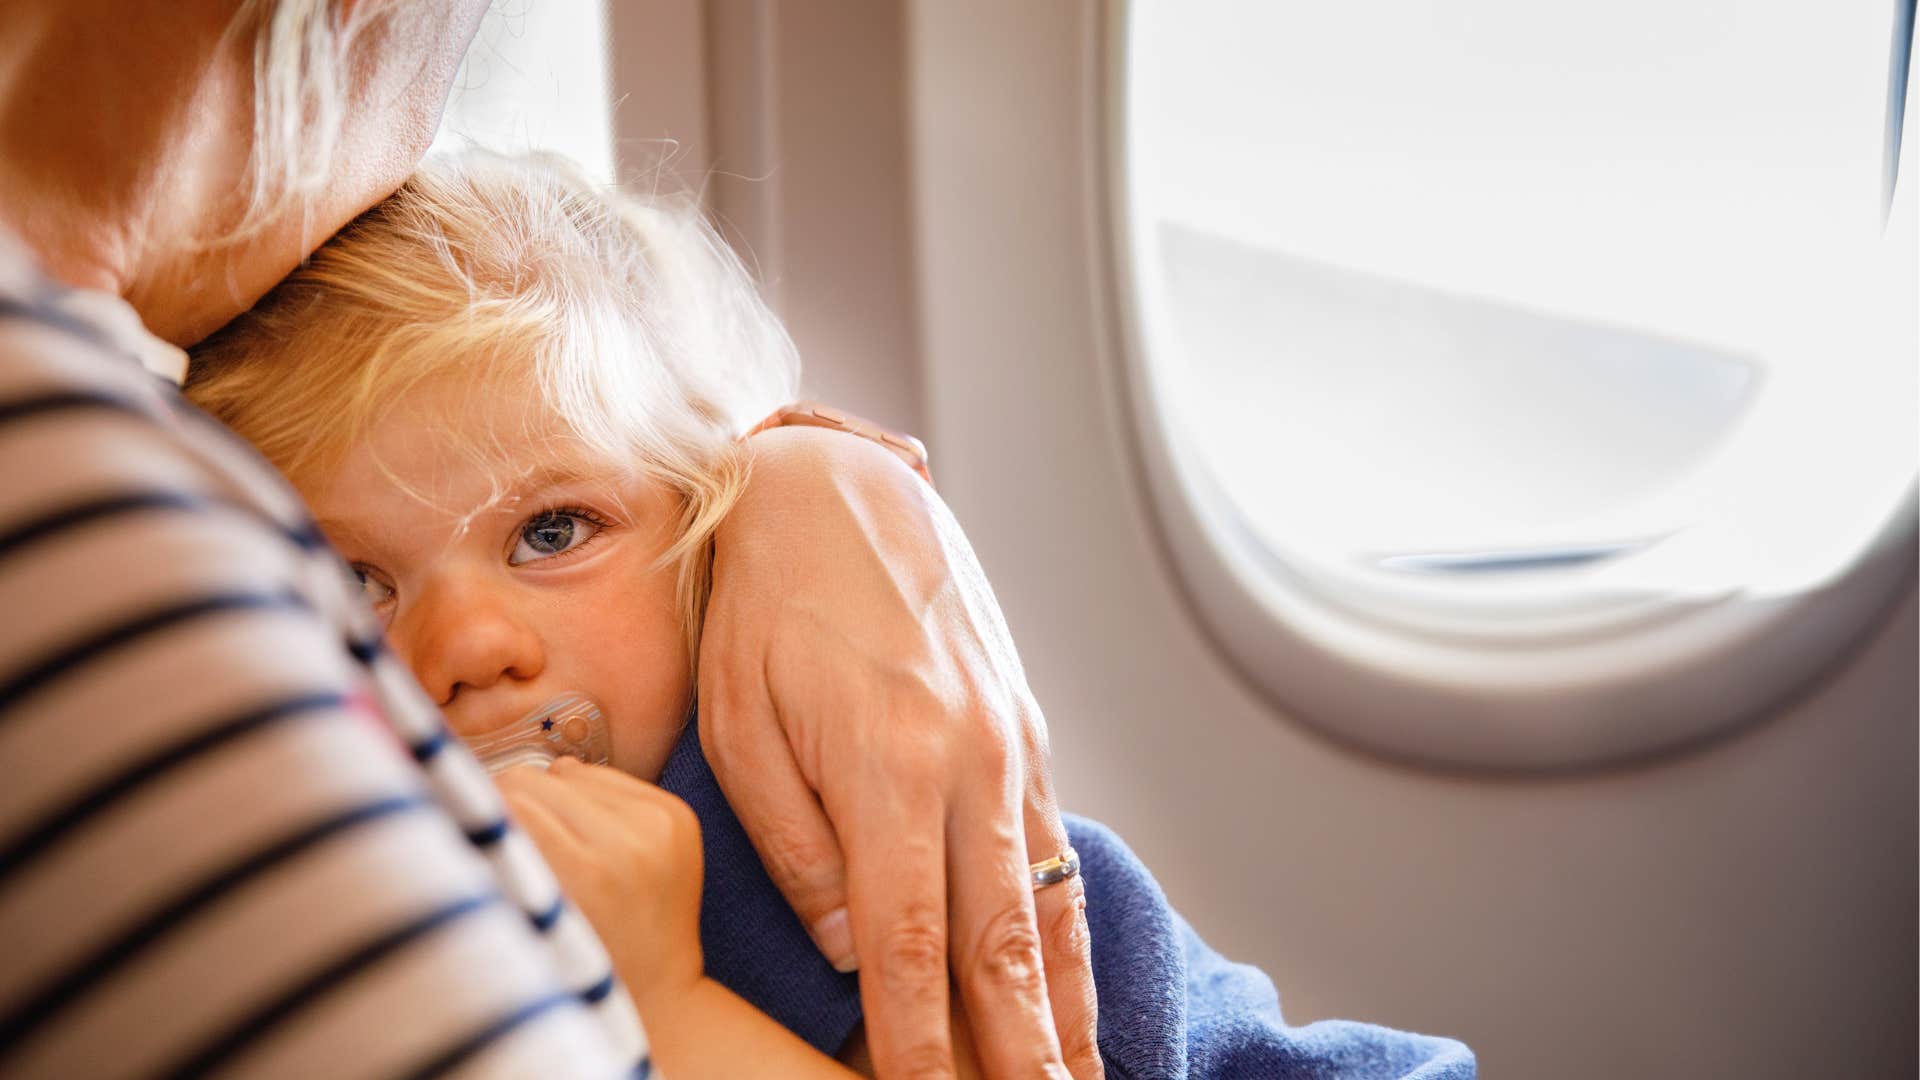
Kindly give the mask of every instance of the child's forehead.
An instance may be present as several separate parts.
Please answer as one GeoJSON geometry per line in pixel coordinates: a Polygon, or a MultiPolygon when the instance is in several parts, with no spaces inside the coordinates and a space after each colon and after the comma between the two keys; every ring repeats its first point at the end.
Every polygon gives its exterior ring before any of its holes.
{"type": "Polygon", "coordinates": [[[587,479],[619,472],[601,453],[591,453],[574,429],[547,401],[538,388],[525,381],[480,372],[443,374],[414,384],[375,411],[354,444],[365,446],[389,465],[454,474],[480,469],[497,482],[519,482],[534,476],[550,481],[587,479]]]}
{"type": "Polygon", "coordinates": [[[405,438],[408,433],[422,429],[430,430],[439,442],[511,441],[515,437],[551,436],[565,426],[545,400],[527,371],[514,364],[491,365],[477,362],[471,369],[457,365],[411,383],[373,414],[370,434],[405,438]]]}
{"type": "Polygon", "coordinates": [[[640,477],[592,453],[526,395],[445,379],[416,385],[391,404],[348,445],[330,474],[301,485],[321,516],[347,526],[366,519],[393,520],[462,519],[489,512],[521,510],[559,490],[618,497],[636,484],[640,477]]]}
{"type": "Polygon", "coordinates": [[[559,490],[592,491],[614,496],[636,485],[638,478],[606,465],[566,453],[557,443],[535,439],[520,445],[462,446],[443,443],[430,430],[401,440],[367,440],[351,448],[324,488],[335,502],[363,503],[377,501],[382,494],[405,495],[424,510],[439,509],[462,515],[496,509],[515,510],[559,490]]]}

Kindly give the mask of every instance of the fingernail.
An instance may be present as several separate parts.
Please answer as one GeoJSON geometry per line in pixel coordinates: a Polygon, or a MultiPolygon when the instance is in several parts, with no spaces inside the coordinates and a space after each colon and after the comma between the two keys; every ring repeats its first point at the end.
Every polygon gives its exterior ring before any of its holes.
{"type": "Polygon", "coordinates": [[[838,972],[849,973],[858,969],[858,961],[854,948],[848,909],[843,906],[816,921],[810,929],[810,934],[821,952],[838,972]]]}

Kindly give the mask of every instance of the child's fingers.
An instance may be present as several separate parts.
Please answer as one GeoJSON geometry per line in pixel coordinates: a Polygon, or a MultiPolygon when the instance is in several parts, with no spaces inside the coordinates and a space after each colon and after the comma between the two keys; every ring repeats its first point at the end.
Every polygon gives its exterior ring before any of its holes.
{"type": "Polygon", "coordinates": [[[513,818],[529,836],[545,858],[551,863],[575,860],[584,856],[590,848],[584,838],[578,835],[537,796],[530,796],[520,789],[502,792],[513,818]]]}
{"type": "Polygon", "coordinates": [[[652,784],[607,766],[588,765],[569,759],[556,760],[553,772],[556,778],[575,792],[597,804],[599,808],[618,821],[618,826],[641,835],[656,836],[683,834],[698,836],[698,822],[690,807],[676,796],[652,784]]]}
{"type": "Polygon", "coordinates": [[[674,801],[675,797],[654,785],[610,766],[584,764],[570,757],[556,760],[551,771],[554,777],[614,812],[628,811],[637,805],[645,806],[674,801]]]}
{"type": "Polygon", "coordinates": [[[518,776],[509,794],[537,805],[566,829],[575,843],[583,848],[591,847],[595,839],[617,826],[618,817],[577,787],[546,771],[527,769],[504,773],[501,779],[523,771],[531,775],[518,776]]]}

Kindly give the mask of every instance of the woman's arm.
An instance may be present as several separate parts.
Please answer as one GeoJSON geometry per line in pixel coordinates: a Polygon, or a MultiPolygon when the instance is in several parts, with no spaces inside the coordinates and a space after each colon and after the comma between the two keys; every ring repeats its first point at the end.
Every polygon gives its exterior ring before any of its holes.
{"type": "Polygon", "coordinates": [[[1080,1080],[1100,1076],[1091,963],[1079,880],[1033,897],[1027,865],[1065,850],[1066,836],[1053,795],[1045,729],[999,609],[968,544],[946,507],[899,459],[873,443],[830,431],[782,427],[756,435],[753,481],[717,535],[712,589],[701,650],[699,696],[703,746],[723,789],[775,880],[830,960],[859,968],[873,1056],[882,1074],[935,1074],[952,1067],[948,979],[959,987],[988,1076],[1024,1077],[1069,1071],[1080,1080]]]}

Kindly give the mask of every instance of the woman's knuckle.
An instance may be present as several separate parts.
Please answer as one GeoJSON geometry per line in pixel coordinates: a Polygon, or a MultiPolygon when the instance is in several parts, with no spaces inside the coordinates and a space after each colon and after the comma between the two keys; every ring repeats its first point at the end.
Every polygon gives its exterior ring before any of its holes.
{"type": "Polygon", "coordinates": [[[886,932],[880,958],[880,970],[891,991],[912,993],[925,997],[935,997],[945,994],[946,941],[943,924],[930,909],[918,908],[909,911],[886,932]]]}
{"type": "Polygon", "coordinates": [[[957,743],[954,750],[964,760],[976,766],[1001,763],[1015,756],[1003,728],[988,717],[977,715],[969,718],[955,728],[957,743]]]}
{"type": "Polygon", "coordinates": [[[791,881],[809,881],[827,865],[833,853],[818,832],[791,818],[780,817],[767,820],[755,838],[764,861],[776,877],[791,881]]]}
{"type": "Polygon", "coordinates": [[[949,1080],[956,1075],[951,1049],[947,1044],[934,1040],[920,1040],[903,1047],[897,1054],[892,1068],[886,1070],[886,1075],[903,1077],[915,1080],[949,1080]]]}
{"type": "Polygon", "coordinates": [[[975,971],[992,989],[1005,990],[1038,985],[1041,977],[1041,953],[1039,937],[1033,920],[1024,907],[1016,906],[1002,912],[990,922],[974,960],[975,971]]]}
{"type": "Polygon", "coordinates": [[[887,749],[911,762],[937,761],[948,750],[953,734],[953,710],[946,698],[917,673],[899,672],[890,676],[882,697],[887,703],[886,715],[905,720],[888,724],[882,731],[887,749]]]}
{"type": "Polygon", "coordinates": [[[1101,1057],[1095,1032],[1097,1027],[1096,1018],[1090,1011],[1084,1024],[1068,1025],[1068,1029],[1060,1032],[1064,1060],[1070,1073],[1078,1077],[1097,1077],[1103,1075],[1103,1061],[1101,1057]]]}
{"type": "Polygon", "coordinates": [[[1083,890],[1075,890],[1070,899],[1048,917],[1046,929],[1047,937],[1055,949],[1077,959],[1090,956],[1090,935],[1085,913],[1086,900],[1083,890]]]}
{"type": "Polygon", "coordinates": [[[1008,782],[1020,767],[1020,755],[1011,742],[1004,728],[986,717],[973,717],[955,729],[955,745],[947,750],[956,767],[964,770],[969,785],[980,785],[982,790],[1006,790],[1008,782]]]}

